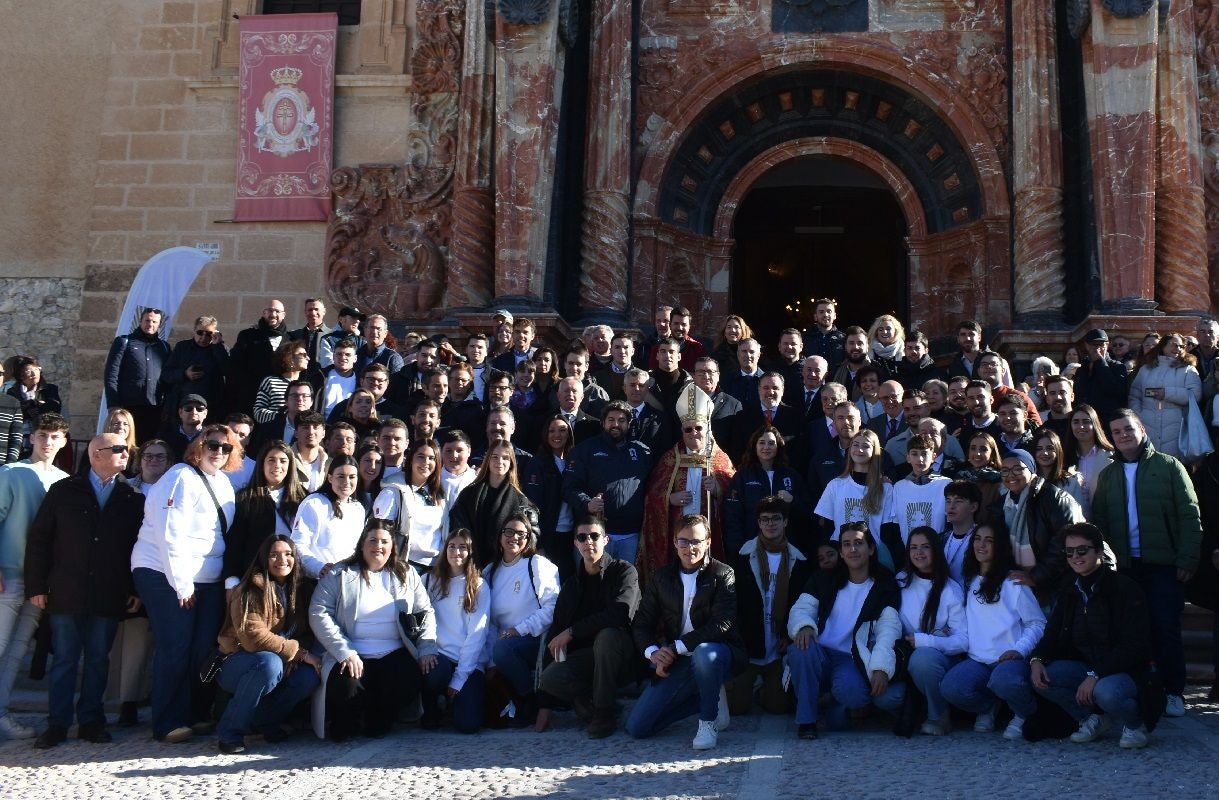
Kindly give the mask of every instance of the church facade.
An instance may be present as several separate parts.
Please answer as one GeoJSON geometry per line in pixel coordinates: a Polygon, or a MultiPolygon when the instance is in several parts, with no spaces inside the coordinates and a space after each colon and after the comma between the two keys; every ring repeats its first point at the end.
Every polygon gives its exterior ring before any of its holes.
{"type": "MultiPolygon", "coordinates": [[[[66,0],[49,0],[9,30],[6,60],[35,59],[28,82],[4,88],[6,107],[27,109],[11,126],[9,157],[21,160],[0,227],[0,277],[11,296],[77,296],[59,309],[76,334],[47,344],[85,414],[100,392],[100,366],[134,269],[158,250],[178,244],[213,245],[220,255],[193,286],[174,327],[179,339],[197,313],[215,314],[227,332],[253,323],[266,296],[281,296],[294,323],[307,296],[384,313],[407,329],[456,335],[487,329],[494,308],[526,312],[554,337],[592,320],[630,328],[646,325],[659,302],[691,307],[699,334],[714,335],[729,309],[743,315],[769,342],[781,327],[806,322],[811,297],[835,297],[843,320],[865,324],[882,312],[946,340],[961,319],[982,319],[990,336],[1017,357],[1060,352],[1088,326],[1128,332],[1191,328],[1219,302],[1219,20],[1211,0],[387,0],[274,4],[267,0],[104,0],[88,15],[66,0]],[[239,16],[284,9],[342,8],[336,83],[334,209],[327,223],[233,223],[239,16]],[[36,33],[75,22],[55,59],[36,33]]],[[[22,351],[22,336],[9,332],[4,355],[22,351]]]]}

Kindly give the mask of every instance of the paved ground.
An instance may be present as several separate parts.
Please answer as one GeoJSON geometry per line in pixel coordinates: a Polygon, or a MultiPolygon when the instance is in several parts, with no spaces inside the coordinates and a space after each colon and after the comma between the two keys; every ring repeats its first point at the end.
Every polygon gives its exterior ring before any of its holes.
{"type": "MultiPolygon", "coordinates": [[[[114,744],[88,745],[73,740],[49,751],[34,751],[28,742],[0,743],[0,797],[27,800],[74,798],[167,798],[201,800],[216,798],[392,797],[396,800],[559,797],[580,798],[897,798],[1053,798],[1068,790],[1075,798],[1219,798],[1219,704],[1193,705],[1184,719],[1164,720],[1146,751],[1123,752],[1112,739],[1086,746],[1067,742],[1011,743],[996,735],[957,730],[950,738],[897,739],[878,721],[846,734],[825,734],[816,742],[797,741],[790,717],[736,717],[715,750],[699,754],[689,748],[694,722],[681,723],[652,741],[633,741],[622,733],[597,742],[587,740],[571,714],[558,714],[551,732],[505,731],[468,736],[403,729],[382,740],[334,745],[303,736],[275,746],[251,737],[249,752],[240,756],[218,756],[213,737],[175,746],[152,742],[147,725],[117,730],[114,744]]],[[[27,724],[43,725],[31,694],[23,691],[17,718],[27,724]]]]}

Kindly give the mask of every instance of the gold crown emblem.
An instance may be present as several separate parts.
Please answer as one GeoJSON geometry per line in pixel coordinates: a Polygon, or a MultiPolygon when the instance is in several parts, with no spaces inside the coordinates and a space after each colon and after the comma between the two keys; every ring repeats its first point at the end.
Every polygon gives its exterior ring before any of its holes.
{"type": "Polygon", "coordinates": [[[294,85],[298,83],[303,76],[303,71],[297,68],[288,66],[283,66],[271,71],[270,74],[276,85],[294,85]]]}

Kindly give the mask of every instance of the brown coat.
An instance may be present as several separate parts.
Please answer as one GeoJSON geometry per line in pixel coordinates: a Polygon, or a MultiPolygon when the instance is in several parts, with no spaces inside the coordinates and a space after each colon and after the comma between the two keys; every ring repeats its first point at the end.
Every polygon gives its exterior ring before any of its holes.
{"type": "MultiPolygon", "coordinates": [[[[264,618],[260,609],[252,608],[247,612],[243,607],[243,593],[237,590],[229,602],[228,615],[218,637],[218,646],[222,653],[229,654],[242,650],[249,652],[267,651],[280,655],[286,663],[293,660],[304,645],[299,640],[286,638],[274,632],[283,624],[285,611],[280,604],[276,603],[270,618],[264,618]]],[[[298,591],[297,604],[307,608],[309,600],[302,587],[298,591]]],[[[261,589],[264,580],[261,575],[254,575],[251,579],[261,589]]],[[[307,627],[302,633],[308,633],[307,627]]]]}

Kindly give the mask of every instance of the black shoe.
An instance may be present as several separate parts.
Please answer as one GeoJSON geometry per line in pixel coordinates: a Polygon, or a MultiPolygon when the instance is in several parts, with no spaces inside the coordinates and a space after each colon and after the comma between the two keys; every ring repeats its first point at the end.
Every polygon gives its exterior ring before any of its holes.
{"type": "Polygon", "coordinates": [[[287,723],[265,727],[261,730],[264,740],[269,743],[278,743],[286,740],[295,734],[296,730],[294,726],[287,723]]]}
{"type": "Polygon", "coordinates": [[[138,714],[138,704],[133,701],[128,701],[121,704],[119,716],[117,722],[121,727],[129,727],[138,725],[139,721],[138,714]]]}
{"type": "Polygon", "coordinates": [[[579,720],[585,723],[590,723],[596,718],[596,710],[594,705],[588,698],[582,697],[575,697],[572,701],[572,705],[579,720]]]}
{"type": "Polygon", "coordinates": [[[242,741],[227,742],[222,740],[218,742],[218,749],[221,754],[230,755],[245,753],[246,748],[242,741]]]}
{"type": "Polygon", "coordinates": [[[804,740],[816,740],[818,736],[816,723],[806,723],[798,725],[797,734],[798,738],[804,740]]]}
{"type": "Polygon", "coordinates": [[[606,738],[614,734],[617,729],[617,716],[613,711],[603,712],[598,711],[592,720],[588,725],[586,730],[587,734],[590,739],[599,739],[606,738]]]}
{"type": "Polygon", "coordinates": [[[49,749],[62,743],[67,740],[67,729],[59,726],[50,726],[34,740],[34,747],[37,749],[49,749]]]}
{"type": "Polygon", "coordinates": [[[100,744],[109,743],[113,741],[111,734],[105,729],[104,724],[100,724],[79,725],[78,732],[78,739],[95,744],[100,744]]]}
{"type": "Polygon", "coordinates": [[[211,720],[203,720],[192,724],[191,723],[190,728],[195,735],[204,736],[209,735],[215,731],[217,726],[216,722],[211,720]]]}

